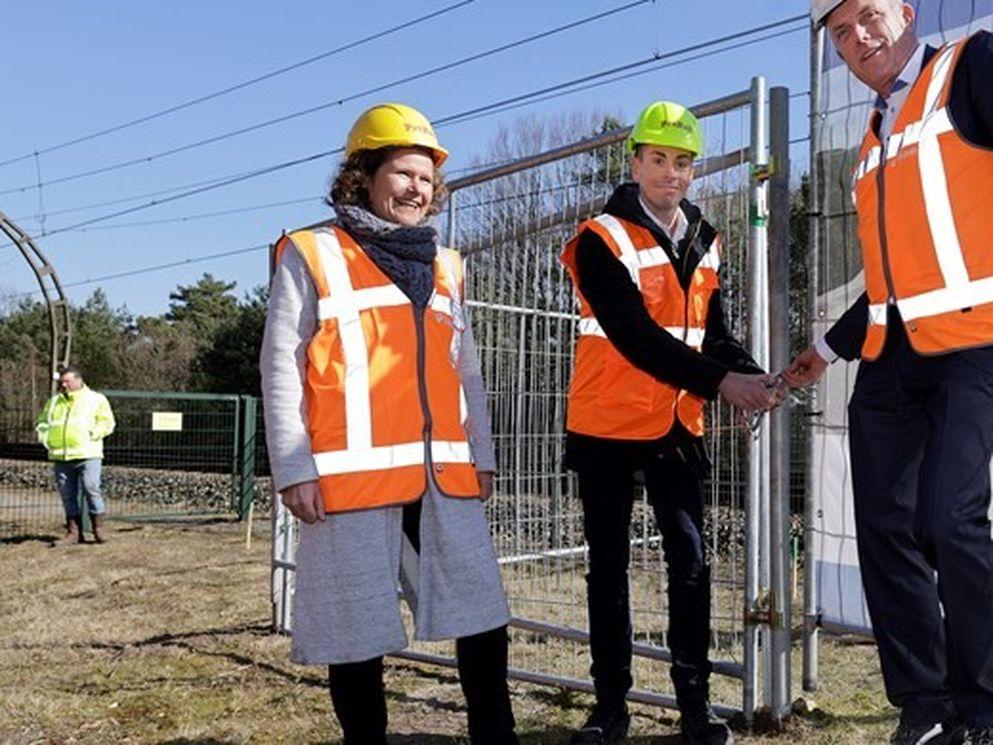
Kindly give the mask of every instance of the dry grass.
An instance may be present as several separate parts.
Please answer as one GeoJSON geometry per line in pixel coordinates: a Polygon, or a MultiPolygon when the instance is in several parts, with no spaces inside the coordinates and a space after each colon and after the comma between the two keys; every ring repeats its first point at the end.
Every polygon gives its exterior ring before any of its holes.
{"type": "MultiPolygon", "coordinates": [[[[323,743],[336,741],[338,730],[331,713],[321,669],[296,666],[288,661],[288,639],[269,634],[268,543],[261,525],[250,550],[245,549],[244,526],[224,521],[166,524],[111,523],[108,544],[50,548],[44,535],[0,543],[0,741],[7,743],[323,743]]],[[[816,696],[820,709],[794,721],[779,735],[739,735],[745,743],[882,743],[895,722],[895,712],[885,704],[873,646],[834,642],[823,645],[821,692],[816,696]]],[[[388,666],[389,707],[394,744],[464,742],[464,710],[453,671],[396,661],[388,666]]],[[[590,699],[583,695],[514,683],[514,703],[524,743],[566,743],[569,731],[582,721],[590,699]]],[[[638,705],[633,722],[632,743],[678,743],[673,714],[638,705]]]]}

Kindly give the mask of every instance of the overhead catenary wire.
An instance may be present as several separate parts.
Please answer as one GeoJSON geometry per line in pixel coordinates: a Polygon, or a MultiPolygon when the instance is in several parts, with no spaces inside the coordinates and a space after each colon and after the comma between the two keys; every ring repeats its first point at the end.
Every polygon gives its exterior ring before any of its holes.
{"type": "Polygon", "coordinates": [[[15,157],[0,162],[2,167],[89,141],[210,101],[319,61],[323,60],[433,19],[475,2],[475,0],[461,0],[453,4],[340,46],[322,53],[241,82],[120,124],[110,126],[100,130],[15,157]]]}
{"type": "Polygon", "coordinates": [[[394,87],[419,80],[481,60],[609,17],[647,3],[652,0],[633,0],[627,4],[534,34],[412,74],[349,94],[339,98],[283,115],[155,153],[125,160],[112,164],[44,181],[39,179],[34,183],[21,185],[0,190],[0,195],[4,195],[49,187],[155,161],[167,157],[203,147],[313,114],[379,93],[394,87]]]}
{"type": "Polygon", "coordinates": [[[326,195],[315,195],[308,197],[233,208],[160,219],[134,221],[89,227],[77,228],[79,232],[116,230],[137,227],[182,223],[217,217],[260,211],[281,207],[320,202],[324,199],[326,195]]]}
{"type": "MultiPolygon", "coordinates": [[[[142,267],[86,279],[62,283],[63,288],[75,287],[134,276],[192,264],[265,250],[269,249],[269,244],[258,244],[256,245],[205,255],[149,266],[142,267]]],[[[41,293],[40,289],[8,296],[12,298],[27,297],[41,293]]]]}
{"type": "Polygon", "coordinates": [[[461,124],[479,117],[508,112],[524,106],[556,99],[595,88],[684,64],[689,62],[763,42],[776,38],[803,31],[808,31],[808,27],[806,23],[799,26],[772,33],[715,50],[704,52],[682,59],[654,66],[648,69],[627,72],[605,80],[600,80],[566,90],[560,91],[518,102],[511,99],[511,103],[485,112],[479,115],[461,118],[456,122],[461,124]]]}
{"type": "MultiPolygon", "coordinates": [[[[714,39],[702,42],[663,54],[654,54],[645,59],[629,63],[604,71],[580,77],[567,82],[558,84],[473,109],[434,121],[438,127],[471,119],[475,113],[493,113],[493,109],[536,97],[565,88],[583,84],[596,79],[622,73],[677,56],[748,36],[795,22],[801,19],[807,20],[808,16],[803,14],[714,39]]],[[[735,48],[730,46],[728,49],[720,49],[692,58],[697,59],[735,48]]],[[[799,29],[791,29],[782,34],[793,32],[799,29]]],[[[770,38],[781,34],[773,34],[770,38]]]]}
{"type": "MultiPolygon", "coordinates": [[[[45,213],[48,217],[92,210],[159,196],[173,194],[177,192],[217,183],[236,176],[246,176],[255,173],[255,169],[202,180],[165,188],[113,199],[90,203],[52,211],[45,213]]],[[[36,215],[32,215],[14,219],[39,219],[36,215]]]]}
{"type": "Polygon", "coordinates": [[[249,172],[209,181],[205,185],[168,196],[143,204],[106,214],[53,230],[41,233],[41,238],[65,232],[96,223],[158,206],[257,177],[318,160],[341,152],[345,149],[340,147],[334,149],[317,153],[254,170],[249,172]]]}
{"type": "MultiPolygon", "coordinates": [[[[79,280],[64,284],[65,287],[77,287],[112,280],[136,276],[238,255],[261,251],[267,248],[268,244],[255,245],[163,263],[139,267],[119,272],[79,280]]],[[[566,192],[586,184],[585,178],[573,181],[529,190],[520,194],[509,194],[460,204],[460,210],[479,209],[507,203],[523,197],[538,198],[566,192]]],[[[703,199],[708,200],[725,197],[729,192],[707,193],[703,199]]],[[[8,298],[28,297],[39,294],[39,290],[35,290],[8,296],[8,298]]],[[[204,213],[193,217],[207,217],[241,210],[227,210],[219,213],[204,213]]],[[[294,203],[302,201],[314,201],[319,198],[315,196],[305,200],[291,200],[287,203],[294,203]]],[[[283,203],[274,203],[270,205],[258,205],[249,209],[278,205],[283,203]]],[[[146,221],[138,224],[153,224],[161,221],[146,221]]],[[[186,218],[175,218],[169,221],[186,218]]]]}
{"type": "MultiPolygon", "coordinates": [[[[269,244],[259,244],[251,246],[203,255],[175,261],[138,267],[120,272],[83,279],[64,284],[65,287],[77,287],[117,279],[136,276],[164,270],[263,250],[269,244]]],[[[586,184],[584,178],[572,181],[528,190],[524,193],[495,196],[490,198],[460,204],[460,210],[479,209],[507,203],[523,197],[532,198],[539,198],[570,191],[576,187],[586,184]]],[[[39,290],[35,290],[8,296],[8,298],[28,297],[39,294],[39,290]]],[[[707,193],[705,199],[721,198],[725,193],[707,193]]],[[[292,202],[305,201],[315,201],[317,197],[304,200],[291,200],[292,202]]],[[[196,217],[207,217],[217,213],[205,213],[196,217]]],[[[259,205],[256,207],[266,207],[271,205],[259,205]]],[[[159,221],[148,221],[149,225],[159,221]]],[[[236,210],[223,211],[231,212],[236,210]]]]}
{"type": "MultiPolygon", "coordinates": [[[[174,193],[186,189],[216,183],[228,177],[215,178],[210,179],[185,185],[152,191],[126,197],[75,206],[58,210],[48,211],[45,216],[49,217],[86,211],[135,201],[151,197],[174,193]]],[[[483,162],[456,169],[445,171],[447,176],[505,164],[510,160],[483,162]]],[[[12,218],[19,222],[32,220],[39,221],[38,215],[18,215],[12,218]]],[[[310,198],[299,198],[282,203],[273,203],[272,206],[307,202],[310,198]]],[[[185,218],[180,217],[168,219],[172,221],[180,221],[185,218]]],[[[118,224],[106,227],[116,227],[124,224],[118,224]]],[[[269,205],[259,206],[260,210],[269,205]]]]}
{"type": "MultiPolygon", "coordinates": [[[[491,114],[510,105],[602,78],[693,51],[698,51],[746,36],[781,27],[808,17],[803,14],[691,45],[660,56],[652,55],[648,58],[577,78],[489,104],[444,117],[435,120],[436,127],[440,128],[464,122],[487,113],[491,114]]],[[[143,204],[99,216],[70,225],[56,228],[41,234],[43,238],[164,204],[289,168],[343,152],[343,148],[339,147],[233,176],[214,179],[200,186],[143,204]]],[[[718,49],[711,53],[716,54],[728,50],[718,49]]]]}

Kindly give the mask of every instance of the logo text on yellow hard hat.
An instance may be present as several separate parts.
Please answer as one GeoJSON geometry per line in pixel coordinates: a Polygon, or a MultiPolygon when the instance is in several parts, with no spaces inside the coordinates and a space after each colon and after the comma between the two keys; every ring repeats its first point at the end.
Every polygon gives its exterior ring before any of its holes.
{"type": "Polygon", "coordinates": [[[666,146],[685,150],[699,157],[703,151],[703,140],[702,131],[698,120],[690,110],[680,104],[669,101],[656,101],[645,108],[639,116],[627,140],[628,148],[633,152],[638,145],[666,146]]]}
{"type": "Polygon", "coordinates": [[[373,106],[357,118],[349,133],[346,144],[346,157],[361,150],[373,150],[385,147],[422,147],[431,151],[435,166],[441,166],[448,156],[448,151],[440,145],[430,121],[418,110],[404,104],[396,103],[387,103],[373,106]]]}

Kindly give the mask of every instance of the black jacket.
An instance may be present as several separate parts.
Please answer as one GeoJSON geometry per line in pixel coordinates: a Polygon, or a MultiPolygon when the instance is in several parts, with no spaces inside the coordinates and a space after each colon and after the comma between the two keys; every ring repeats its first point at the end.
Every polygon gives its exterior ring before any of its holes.
{"type": "MultiPolygon", "coordinates": [[[[720,383],[729,370],[741,372],[763,372],[744,348],[730,333],[726,325],[720,290],[711,295],[702,352],[695,351],[656,324],[647,311],[642,296],[624,266],[595,232],[586,229],[580,236],[575,253],[579,287],[608,339],[633,365],[660,380],[708,399],[716,398],[720,383]]],[[[656,441],[642,441],[607,439],[567,432],[565,465],[574,470],[598,466],[607,458],[611,462],[622,461],[636,467],[641,459],[662,454],[686,460],[702,472],[709,467],[701,438],[691,435],[677,420],[670,432],[656,441]]],[[[684,237],[676,247],[640,206],[638,184],[626,183],[617,188],[604,209],[605,213],[647,228],[668,255],[683,287],[687,288],[694,271],[717,233],[695,205],[684,199],[681,206],[689,224],[684,237]]]]}
{"type": "MultiPolygon", "coordinates": [[[[986,31],[980,31],[969,39],[953,74],[948,106],[951,120],[964,139],[975,145],[986,148],[993,148],[993,93],[990,89],[990,82],[993,78],[993,34],[986,31]]],[[[825,335],[825,340],[830,348],[843,359],[852,360],[858,358],[867,333],[868,315],[868,297],[864,291],[825,335]]],[[[938,49],[926,47],[922,64],[926,65],[938,49]]]]}

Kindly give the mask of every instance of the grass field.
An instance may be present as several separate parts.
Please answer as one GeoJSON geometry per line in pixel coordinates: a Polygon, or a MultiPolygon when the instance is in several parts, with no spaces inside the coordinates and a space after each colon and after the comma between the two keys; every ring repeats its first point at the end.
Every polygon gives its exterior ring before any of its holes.
{"type": "MultiPolygon", "coordinates": [[[[259,525],[248,550],[244,525],[218,519],[154,524],[111,522],[107,544],[50,548],[57,530],[0,542],[0,743],[336,743],[339,732],[331,712],[322,669],[297,666],[288,661],[288,639],[269,633],[270,616],[267,524],[259,525]]],[[[829,640],[823,645],[820,689],[812,713],[793,719],[781,734],[738,734],[739,743],[885,743],[897,715],[885,702],[873,646],[854,640],[829,640]]],[[[387,681],[393,744],[465,743],[464,710],[454,671],[391,661],[387,681]]],[[[513,701],[524,744],[563,743],[584,717],[590,697],[514,682],[513,701]]],[[[673,713],[635,705],[631,743],[679,743],[673,713]]]]}

